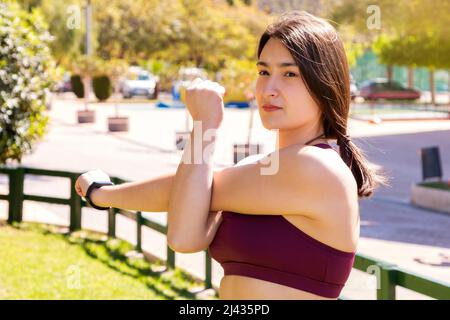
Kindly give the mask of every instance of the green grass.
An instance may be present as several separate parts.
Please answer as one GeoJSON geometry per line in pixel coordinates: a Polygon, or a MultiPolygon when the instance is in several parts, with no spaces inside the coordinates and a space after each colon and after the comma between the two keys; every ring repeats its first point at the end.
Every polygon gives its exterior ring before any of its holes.
{"type": "MultiPolygon", "coordinates": [[[[121,240],[108,238],[102,235],[91,232],[82,231],[70,234],[58,233],[58,227],[26,223],[13,225],[0,225],[0,299],[141,299],[195,299],[195,291],[202,287],[202,283],[195,280],[184,272],[178,269],[169,271],[165,270],[162,262],[150,263],[141,258],[133,258],[125,255],[133,250],[133,246],[121,240]]],[[[215,299],[217,295],[209,298],[215,299]]]]}
{"type": "Polygon", "coordinates": [[[421,186],[433,188],[443,190],[450,191],[450,185],[444,182],[428,182],[426,183],[420,183],[419,185],[421,186]]]}

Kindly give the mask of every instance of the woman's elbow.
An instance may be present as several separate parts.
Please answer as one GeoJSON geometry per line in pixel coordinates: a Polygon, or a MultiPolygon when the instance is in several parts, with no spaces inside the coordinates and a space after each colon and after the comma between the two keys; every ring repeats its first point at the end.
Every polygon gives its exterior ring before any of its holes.
{"type": "Polygon", "coordinates": [[[167,235],[167,243],[170,248],[174,251],[181,253],[194,253],[199,252],[205,250],[208,246],[202,241],[195,240],[191,239],[180,239],[176,237],[167,235]]]}

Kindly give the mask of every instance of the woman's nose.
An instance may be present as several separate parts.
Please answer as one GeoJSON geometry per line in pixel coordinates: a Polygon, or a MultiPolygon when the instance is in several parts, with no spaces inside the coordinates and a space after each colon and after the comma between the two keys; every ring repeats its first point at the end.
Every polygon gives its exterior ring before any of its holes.
{"type": "Polygon", "coordinates": [[[276,97],[278,94],[278,87],[276,81],[275,82],[273,78],[272,79],[268,79],[268,80],[265,87],[264,88],[264,95],[266,98],[271,97],[276,97]]]}

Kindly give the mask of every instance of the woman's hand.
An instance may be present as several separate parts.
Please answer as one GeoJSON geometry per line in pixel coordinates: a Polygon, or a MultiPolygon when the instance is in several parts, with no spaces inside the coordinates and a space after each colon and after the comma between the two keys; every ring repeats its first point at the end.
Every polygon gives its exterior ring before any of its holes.
{"type": "Polygon", "coordinates": [[[192,117],[193,121],[201,121],[203,128],[219,128],[222,122],[224,109],[223,97],[225,93],[225,88],[220,85],[219,83],[208,80],[195,79],[192,83],[186,90],[186,105],[188,110],[192,117]]]}
{"type": "Polygon", "coordinates": [[[95,182],[108,182],[110,181],[110,177],[104,172],[102,170],[96,169],[97,170],[92,170],[87,172],[80,175],[76,181],[75,185],[75,189],[78,195],[82,197],[85,197],[87,190],[92,183],[95,182]]]}

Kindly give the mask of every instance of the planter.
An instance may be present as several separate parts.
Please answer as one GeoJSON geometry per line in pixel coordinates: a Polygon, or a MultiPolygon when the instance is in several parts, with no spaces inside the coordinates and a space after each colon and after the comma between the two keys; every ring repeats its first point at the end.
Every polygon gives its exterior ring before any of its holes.
{"type": "Polygon", "coordinates": [[[433,188],[419,185],[413,185],[411,191],[411,203],[416,206],[446,213],[450,213],[450,191],[433,188]]]}
{"type": "Polygon", "coordinates": [[[128,131],[129,129],[129,121],[128,117],[108,117],[108,130],[111,132],[121,132],[128,131]]]}
{"type": "Polygon", "coordinates": [[[78,121],[78,123],[94,123],[95,121],[95,111],[93,110],[83,110],[81,111],[77,111],[78,121]]]}
{"type": "Polygon", "coordinates": [[[176,149],[179,150],[183,150],[190,136],[191,131],[177,131],[175,135],[175,141],[176,149]]]}
{"type": "Polygon", "coordinates": [[[241,160],[251,155],[258,154],[262,152],[262,145],[260,144],[234,144],[233,147],[233,158],[234,164],[238,163],[241,160]]]}

